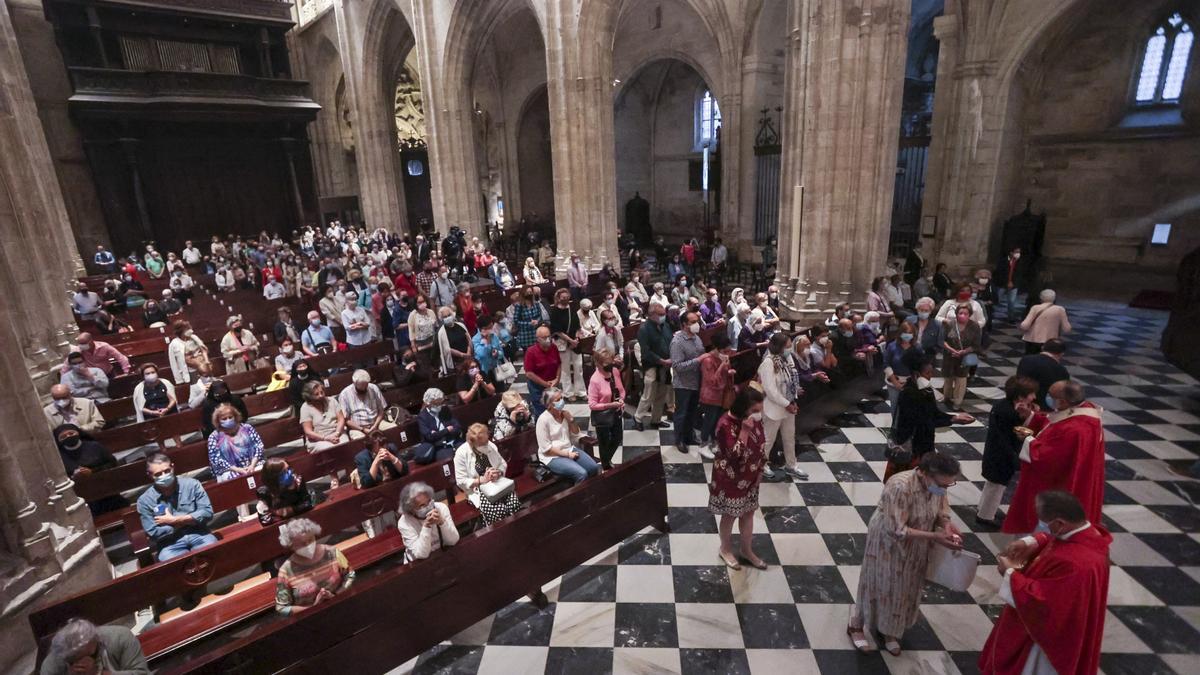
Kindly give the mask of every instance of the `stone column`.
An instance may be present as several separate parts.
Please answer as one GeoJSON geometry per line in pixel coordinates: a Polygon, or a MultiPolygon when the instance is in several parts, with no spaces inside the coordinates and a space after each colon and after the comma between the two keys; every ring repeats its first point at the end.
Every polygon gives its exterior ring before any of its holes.
{"type": "Polygon", "coordinates": [[[34,649],[26,617],[31,607],[112,577],[86,505],[75,495],[46,424],[38,394],[50,383],[50,367],[60,359],[70,318],[65,288],[79,261],[70,232],[61,193],[17,45],[7,3],[0,3],[0,148],[0,266],[0,346],[0,382],[0,422],[6,437],[0,448],[0,636],[0,651],[12,666],[34,649]]]}
{"type": "MultiPolygon", "coordinates": [[[[371,17],[362,3],[338,2],[334,7],[340,52],[346,84],[346,97],[353,112],[356,133],[355,152],[358,170],[360,211],[368,227],[407,230],[407,209],[400,175],[397,164],[398,152],[391,102],[386,94],[387,84],[382,81],[383,69],[380,62],[379,27],[369,37],[371,17]]],[[[337,116],[337,110],[325,112],[337,116]]]]}
{"type": "Polygon", "coordinates": [[[548,4],[545,24],[548,92],[554,180],[556,230],[559,253],[574,250],[594,268],[618,259],[613,118],[613,83],[611,53],[605,53],[594,36],[579,35],[579,16],[572,1],[554,0],[548,4]]]}
{"type": "Polygon", "coordinates": [[[853,5],[836,0],[812,0],[789,4],[789,46],[785,87],[778,282],[796,288],[786,306],[791,317],[806,321],[824,315],[836,301],[862,305],[872,277],[883,271],[891,217],[909,7],[907,0],[867,0],[853,5]]]}
{"type": "Polygon", "coordinates": [[[945,15],[934,19],[934,34],[940,43],[928,165],[922,214],[937,216],[937,231],[933,245],[926,247],[931,260],[946,262],[952,270],[963,271],[986,262],[989,237],[995,217],[995,207],[1004,121],[1008,98],[1000,81],[997,62],[989,58],[977,59],[963,58],[964,43],[958,15],[945,15]]]}

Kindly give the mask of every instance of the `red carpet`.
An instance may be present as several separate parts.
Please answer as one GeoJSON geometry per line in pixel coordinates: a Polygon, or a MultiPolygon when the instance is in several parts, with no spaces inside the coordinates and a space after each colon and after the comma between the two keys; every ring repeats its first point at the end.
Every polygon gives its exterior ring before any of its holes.
{"type": "Polygon", "coordinates": [[[1129,304],[1130,307],[1164,310],[1169,310],[1173,299],[1173,293],[1168,291],[1141,290],[1129,304]]]}

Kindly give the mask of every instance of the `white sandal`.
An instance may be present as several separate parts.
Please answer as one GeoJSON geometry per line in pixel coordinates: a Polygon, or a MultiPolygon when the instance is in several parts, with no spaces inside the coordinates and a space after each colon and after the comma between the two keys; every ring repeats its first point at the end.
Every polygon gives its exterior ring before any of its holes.
{"type": "Polygon", "coordinates": [[[856,629],[848,625],[847,628],[847,634],[850,638],[855,649],[861,653],[868,653],[872,651],[869,643],[866,639],[864,629],[856,629]],[[861,638],[856,638],[855,634],[861,635],[861,638]]]}
{"type": "Polygon", "coordinates": [[[893,656],[900,656],[902,652],[901,647],[897,639],[887,638],[884,642],[884,648],[893,656]]]}

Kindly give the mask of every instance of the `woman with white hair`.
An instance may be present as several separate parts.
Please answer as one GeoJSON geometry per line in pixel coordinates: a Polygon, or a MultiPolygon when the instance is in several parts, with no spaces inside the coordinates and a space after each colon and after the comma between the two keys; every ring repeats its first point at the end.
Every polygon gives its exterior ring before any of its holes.
{"type": "Polygon", "coordinates": [[[580,429],[570,412],[566,411],[564,394],[559,388],[547,388],[543,394],[543,402],[545,409],[535,424],[539,459],[552,473],[568,478],[575,485],[600,472],[600,465],[590,456],[577,448],[581,434],[580,429]]]}
{"type": "Polygon", "coordinates": [[[367,309],[360,304],[358,292],[351,285],[345,292],[345,305],[340,314],[341,321],[346,333],[346,343],[351,346],[357,346],[367,344],[371,341],[371,333],[372,321],[367,309]]]}
{"type": "Polygon", "coordinates": [[[542,272],[538,267],[532,257],[527,257],[522,271],[525,285],[538,285],[545,282],[545,278],[542,272]]]}
{"type": "Polygon", "coordinates": [[[253,368],[259,352],[259,342],[252,332],[243,327],[243,321],[241,315],[232,315],[226,321],[228,331],[220,343],[220,350],[226,361],[226,373],[229,374],[248,371],[253,368]]]}
{"type": "Polygon", "coordinates": [[[642,272],[636,268],[631,271],[629,279],[625,287],[625,291],[628,298],[632,301],[643,307],[648,304],[650,297],[642,281],[642,272]]]}
{"type": "Polygon", "coordinates": [[[349,441],[349,437],[346,433],[346,421],[345,416],[336,399],[326,396],[323,383],[319,381],[309,381],[304,386],[302,392],[304,403],[300,408],[299,419],[310,453],[327,449],[335,445],[349,441]]]}
{"type": "Polygon", "coordinates": [[[647,305],[658,304],[665,308],[669,306],[671,303],[665,291],[664,283],[656,282],[653,285],[653,292],[650,296],[647,305]]]}
{"type": "Polygon", "coordinates": [[[593,304],[591,300],[585,297],[579,301],[579,307],[577,314],[580,326],[578,336],[580,339],[589,337],[593,337],[600,333],[602,326],[593,308],[593,304]]]}
{"type": "Polygon", "coordinates": [[[454,523],[448,505],[435,501],[433,489],[425,482],[415,481],[408,484],[402,489],[399,500],[400,517],[398,521],[398,526],[405,548],[405,561],[410,562],[428,558],[433,551],[449,547],[458,543],[460,535],[454,523]]]}
{"type": "Polygon", "coordinates": [[[914,341],[921,349],[926,357],[931,358],[940,353],[943,341],[942,324],[933,316],[937,306],[932,297],[921,297],[916,301],[915,306],[916,313],[908,316],[905,321],[914,327],[914,341]]]}
{"type": "Polygon", "coordinates": [[[495,444],[490,440],[487,426],[476,422],[468,429],[465,442],[456,450],[454,461],[456,485],[466,494],[467,498],[480,512],[485,526],[514,514],[521,506],[520,501],[514,490],[508,490],[507,494],[491,496],[484,486],[490,484],[499,485],[505,477],[507,463],[500,454],[495,444]]]}
{"type": "Polygon", "coordinates": [[[349,588],[356,576],[344,555],[336,547],[316,542],[322,531],[318,524],[307,518],[297,518],[286,522],[279,528],[279,543],[293,552],[280,568],[276,580],[275,610],[282,615],[294,615],[332,598],[337,593],[349,588]]]}
{"type": "Polygon", "coordinates": [[[1072,331],[1065,308],[1056,304],[1056,292],[1050,289],[1044,289],[1039,296],[1041,303],[1032,307],[1020,327],[1023,332],[1022,339],[1025,343],[1025,354],[1035,354],[1040,353],[1044,344],[1051,339],[1059,339],[1072,331]]]}
{"type": "MultiPolygon", "coordinates": [[[[737,317],[738,313],[738,307],[741,305],[748,305],[745,299],[744,289],[740,288],[734,288],[726,305],[727,314],[731,319],[737,317]]],[[[731,341],[736,345],[736,336],[731,335],[731,341]]],[[[750,312],[748,307],[747,313],[750,312]]]]}
{"type": "Polygon", "coordinates": [[[207,451],[211,470],[218,483],[227,481],[252,474],[263,462],[264,444],[254,427],[243,421],[240,411],[229,403],[222,403],[216,407],[211,419],[214,430],[207,439],[207,451]]]}
{"type": "Polygon", "coordinates": [[[97,626],[85,619],[75,618],[67,622],[52,638],[49,650],[39,672],[43,675],[56,675],[102,673],[110,673],[114,675],[149,675],[150,671],[138,640],[129,629],[121,626],[97,626]]]}
{"type": "Polygon", "coordinates": [[[440,358],[440,375],[445,376],[454,373],[462,360],[471,353],[471,335],[465,323],[457,318],[454,309],[448,306],[438,307],[437,313],[440,319],[441,325],[437,332],[437,345],[440,358]]]}
{"type": "Polygon", "coordinates": [[[423,396],[423,408],[417,416],[418,432],[422,440],[414,450],[415,461],[419,464],[426,464],[451,457],[458,445],[462,442],[463,434],[462,426],[446,405],[446,397],[443,391],[437,388],[428,388],[423,396]]]}

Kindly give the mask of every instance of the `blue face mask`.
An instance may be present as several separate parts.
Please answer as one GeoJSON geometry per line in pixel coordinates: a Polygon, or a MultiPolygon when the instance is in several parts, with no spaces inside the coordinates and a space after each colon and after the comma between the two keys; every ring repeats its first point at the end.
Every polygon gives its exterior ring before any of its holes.
{"type": "Polygon", "coordinates": [[[289,467],[285,472],[280,475],[279,479],[279,483],[280,487],[286,487],[290,484],[294,477],[294,472],[289,467]]]}
{"type": "Polygon", "coordinates": [[[553,404],[556,410],[561,410],[565,409],[565,400],[560,399],[553,404]]]}
{"type": "Polygon", "coordinates": [[[914,336],[912,333],[901,333],[900,336],[901,340],[905,341],[909,341],[913,340],[914,336]]]}
{"type": "Polygon", "coordinates": [[[928,312],[918,312],[918,316],[920,320],[926,320],[930,317],[930,313],[928,312]]]}
{"type": "Polygon", "coordinates": [[[157,487],[169,487],[176,481],[172,471],[163,474],[153,479],[155,484],[157,487]]]}
{"type": "Polygon", "coordinates": [[[947,488],[941,486],[934,483],[930,483],[927,487],[928,491],[932,494],[936,496],[944,496],[947,492],[947,488]]]}
{"type": "Polygon", "coordinates": [[[229,418],[220,421],[220,426],[224,429],[235,429],[238,423],[236,418],[229,418]]]}
{"type": "Polygon", "coordinates": [[[1050,533],[1050,529],[1047,523],[1039,519],[1039,520],[1035,529],[1034,532],[1041,532],[1050,533]]]}
{"type": "Polygon", "coordinates": [[[848,338],[853,337],[855,331],[851,330],[844,330],[840,332],[843,336],[848,338]]]}

